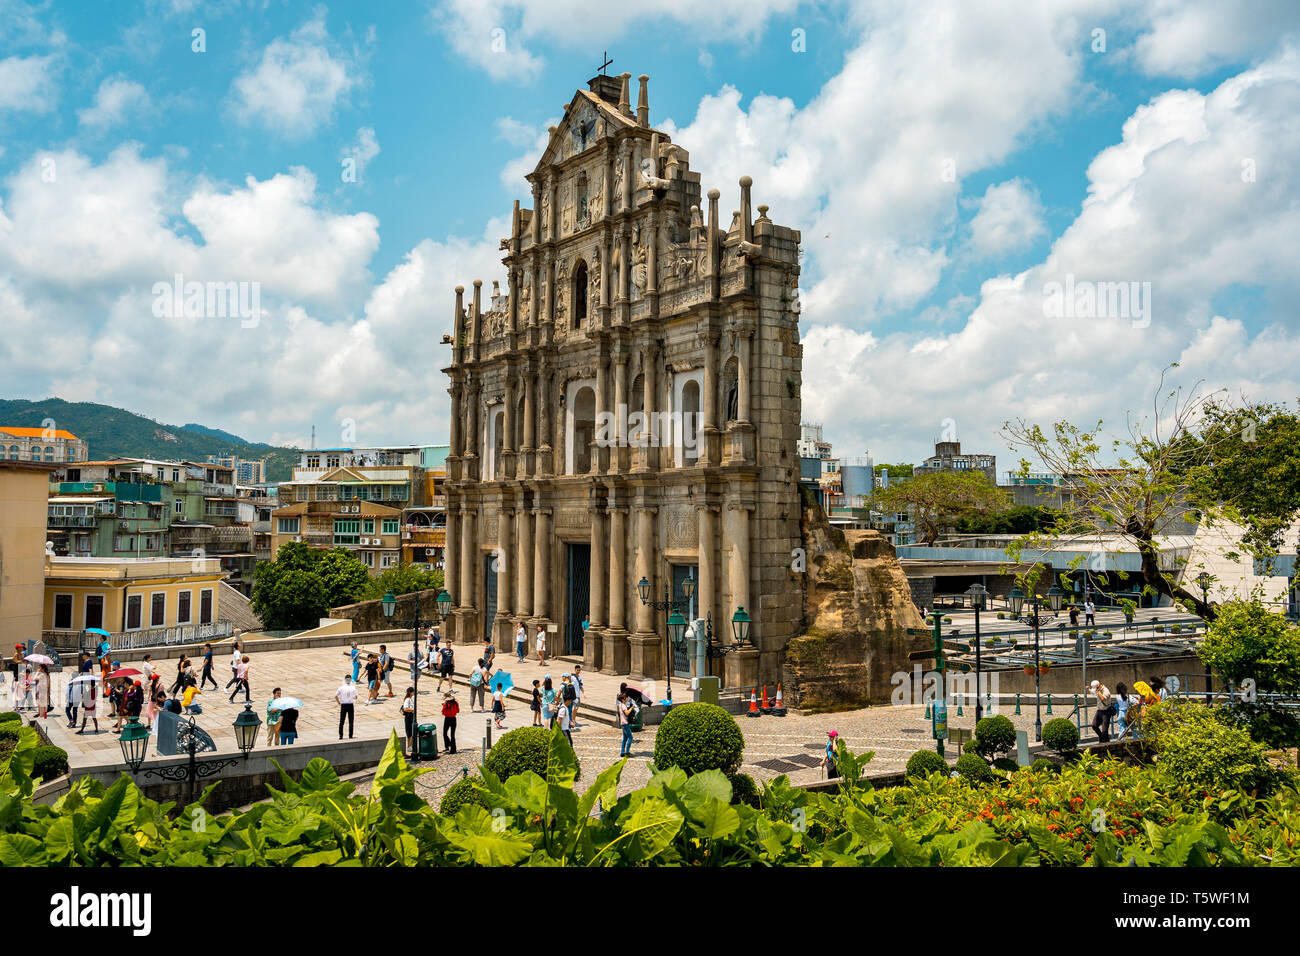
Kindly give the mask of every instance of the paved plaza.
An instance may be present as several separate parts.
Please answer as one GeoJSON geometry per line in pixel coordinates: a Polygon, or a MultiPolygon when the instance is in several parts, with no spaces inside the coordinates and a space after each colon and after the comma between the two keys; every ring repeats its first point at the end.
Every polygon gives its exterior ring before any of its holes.
{"type": "MultiPolygon", "coordinates": [[[[923,706],[878,706],[835,714],[737,717],[746,742],[743,770],[758,779],[771,779],[785,772],[793,782],[816,781],[824,776],[819,764],[828,729],[836,729],[852,751],[875,750],[870,772],[900,771],[913,751],[934,748],[923,706]]],[[[344,646],[310,649],[251,653],[250,679],[254,712],[264,721],[269,694],[274,686],[303,701],[296,747],[338,741],[338,708],[332,695],[350,666],[344,646]]],[[[459,753],[430,763],[431,772],[420,779],[420,789],[433,798],[467,766],[472,773],[479,763],[490,714],[470,711],[466,669],[476,648],[457,646],[457,696],[461,705],[457,733],[459,753]]],[[[606,722],[622,678],[600,674],[584,675],[587,701],[606,713],[583,721],[581,708],[573,739],[587,779],[618,759],[620,731],[606,722]]],[[[77,768],[120,761],[120,749],[112,721],[101,720],[99,734],[78,735],[68,730],[60,707],[43,724],[53,743],[67,750],[74,773],[77,768]]],[[[403,730],[399,702],[411,679],[407,666],[394,671],[394,697],[381,696],[378,704],[357,703],[355,734],[360,739],[379,739],[403,730]]],[[[244,705],[242,694],[231,704],[228,691],[213,691],[210,686],[200,699],[204,710],[197,723],[212,736],[220,753],[236,750],[231,724],[244,705]]],[[[648,778],[647,765],[653,755],[656,727],[648,726],[637,734],[633,754],[622,780],[624,790],[636,788],[648,778]]],[[[522,688],[548,673],[556,680],[572,666],[566,661],[516,664],[513,655],[498,655],[498,662],[522,688]]],[[[437,681],[426,676],[420,679],[420,723],[435,722],[441,732],[441,694],[435,691],[437,681]]],[[[493,740],[508,730],[532,724],[532,716],[525,700],[509,700],[503,730],[492,729],[493,740]]],[[[222,686],[229,680],[228,644],[216,646],[217,676],[222,686]]],[[[970,729],[974,724],[973,709],[967,708],[961,717],[950,707],[950,726],[970,729]]],[[[1007,715],[1032,736],[1032,704],[1019,716],[1007,715]]],[[[674,698],[680,703],[691,699],[688,681],[675,681],[674,698]]],[[[160,671],[168,687],[175,676],[175,660],[161,660],[160,671]]],[[[397,660],[403,660],[409,646],[388,645],[397,660]]],[[[279,748],[267,747],[263,731],[256,752],[269,753],[279,748]]],[[[127,657],[122,665],[135,666],[140,662],[127,657]]],[[[1069,712],[1058,704],[1054,717],[1069,712]]],[[[948,757],[955,757],[955,749],[948,744],[948,757]]]]}

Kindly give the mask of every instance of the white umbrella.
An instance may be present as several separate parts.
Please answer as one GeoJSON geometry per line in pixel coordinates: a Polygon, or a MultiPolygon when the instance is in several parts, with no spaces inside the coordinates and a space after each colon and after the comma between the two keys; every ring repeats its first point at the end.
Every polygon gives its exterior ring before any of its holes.
{"type": "Polygon", "coordinates": [[[296,709],[301,709],[304,705],[300,700],[290,697],[281,697],[273,700],[268,705],[269,709],[279,710],[296,709]]]}
{"type": "Polygon", "coordinates": [[[92,674],[80,674],[80,675],[72,679],[69,683],[73,684],[91,682],[98,682],[100,678],[92,674]]]}
{"type": "Polygon", "coordinates": [[[51,665],[55,663],[51,658],[45,655],[37,653],[25,655],[24,660],[26,662],[33,663],[39,665],[51,665]]]}

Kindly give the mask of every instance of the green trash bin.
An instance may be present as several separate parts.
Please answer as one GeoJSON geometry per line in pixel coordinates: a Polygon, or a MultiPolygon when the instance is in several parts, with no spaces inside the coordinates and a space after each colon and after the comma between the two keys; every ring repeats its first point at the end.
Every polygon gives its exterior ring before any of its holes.
{"type": "Polygon", "coordinates": [[[630,718],[629,725],[633,731],[641,731],[643,728],[643,717],[644,707],[639,705],[634,711],[630,718]]]}
{"type": "Polygon", "coordinates": [[[437,729],[435,723],[427,723],[418,725],[418,743],[420,758],[424,760],[438,760],[437,729]]]}

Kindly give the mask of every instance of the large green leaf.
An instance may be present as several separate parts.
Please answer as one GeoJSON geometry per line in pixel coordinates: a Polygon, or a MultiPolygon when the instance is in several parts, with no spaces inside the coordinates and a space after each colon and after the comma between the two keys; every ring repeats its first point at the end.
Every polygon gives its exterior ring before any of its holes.
{"type": "Polygon", "coordinates": [[[533,855],[533,845],[508,830],[498,831],[494,825],[494,818],[480,807],[468,805],[460,807],[454,819],[441,818],[438,826],[450,844],[470,862],[483,866],[512,866],[533,855]]]}
{"type": "Polygon", "coordinates": [[[738,830],[741,822],[739,813],[727,803],[714,797],[708,797],[701,807],[691,807],[691,816],[696,836],[707,839],[718,840],[729,836],[738,830]]]}
{"type": "Polygon", "coordinates": [[[31,866],[43,866],[47,862],[45,849],[41,842],[25,834],[0,834],[0,865],[8,867],[31,866]]]}
{"type": "Polygon", "coordinates": [[[579,770],[578,761],[571,746],[557,725],[552,734],[548,749],[546,772],[546,781],[549,786],[557,786],[572,789],[579,770]]]}
{"type": "Polygon", "coordinates": [[[578,815],[585,820],[592,812],[598,800],[604,811],[608,811],[617,799],[617,787],[627,760],[625,758],[605,768],[582,796],[578,809],[578,815]]]}
{"type": "Polygon", "coordinates": [[[303,771],[301,784],[305,790],[316,791],[331,789],[340,782],[338,775],[330,763],[322,758],[317,757],[312,759],[303,771]]]}
{"type": "Polygon", "coordinates": [[[732,788],[730,783],[721,771],[714,769],[709,769],[690,776],[681,789],[681,799],[687,807],[693,809],[706,803],[711,798],[726,803],[730,802],[732,795],[732,788]]]}
{"type": "Polygon", "coordinates": [[[633,864],[650,862],[667,848],[683,825],[684,819],[680,811],[660,796],[648,795],[620,821],[620,835],[598,852],[595,862],[609,863],[614,861],[607,855],[612,848],[621,844],[623,859],[633,864]]]}

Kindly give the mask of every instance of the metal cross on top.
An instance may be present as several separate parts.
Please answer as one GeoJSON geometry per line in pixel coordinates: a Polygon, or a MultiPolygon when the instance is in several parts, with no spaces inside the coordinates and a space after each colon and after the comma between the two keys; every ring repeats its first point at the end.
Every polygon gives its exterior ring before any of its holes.
{"type": "Polygon", "coordinates": [[[602,51],[602,55],[604,60],[600,68],[601,75],[607,75],[606,68],[614,62],[608,56],[607,51],[602,51]]]}

